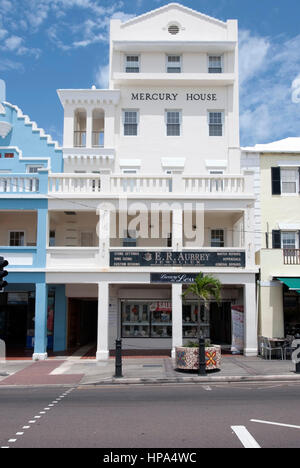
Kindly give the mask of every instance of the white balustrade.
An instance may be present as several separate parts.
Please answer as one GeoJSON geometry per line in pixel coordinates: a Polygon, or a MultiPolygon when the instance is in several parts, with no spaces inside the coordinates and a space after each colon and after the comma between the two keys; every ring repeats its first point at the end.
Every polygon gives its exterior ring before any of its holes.
{"type": "Polygon", "coordinates": [[[38,176],[28,175],[0,175],[0,193],[39,193],[39,180],[38,176]]]}
{"type": "Polygon", "coordinates": [[[70,174],[64,174],[53,174],[49,175],[49,194],[58,193],[64,194],[111,193],[115,194],[126,193],[165,194],[180,193],[185,195],[192,194],[202,194],[207,196],[221,194],[229,195],[249,193],[253,191],[251,180],[249,182],[246,175],[222,175],[218,176],[214,175],[189,176],[179,175],[164,175],[160,176],[152,175],[131,175],[126,174],[118,175],[70,174]]]}

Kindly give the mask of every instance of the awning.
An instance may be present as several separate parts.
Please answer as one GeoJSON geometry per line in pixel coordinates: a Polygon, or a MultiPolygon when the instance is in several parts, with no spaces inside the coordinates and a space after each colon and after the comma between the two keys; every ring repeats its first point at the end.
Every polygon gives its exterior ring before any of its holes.
{"type": "Polygon", "coordinates": [[[283,278],[277,277],[277,281],[278,280],[287,286],[290,290],[298,292],[300,295],[300,278],[283,278]]]}

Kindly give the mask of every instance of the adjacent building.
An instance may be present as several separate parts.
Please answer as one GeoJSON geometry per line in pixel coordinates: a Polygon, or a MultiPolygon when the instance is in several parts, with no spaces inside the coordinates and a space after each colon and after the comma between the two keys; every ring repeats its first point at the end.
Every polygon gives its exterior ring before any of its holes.
{"type": "Polygon", "coordinates": [[[260,267],[259,298],[259,334],[268,337],[283,337],[287,335],[294,335],[300,332],[299,308],[300,304],[300,216],[299,180],[300,168],[300,138],[288,138],[267,144],[259,144],[250,148],[243,148],[242,166],[253,169],[255,174],[255,183],[257,199],[255,212],[256,216],[256,240],[257,262],[260,267]]]}
{"type": "MultiPolygon", "coordinates": [[[[4,293],[0,294],[0,337],[5,340],[7,347],[12,350],[22,348],[32,349],[33,355],[38,357],[46,356],[46,349],[53,349],[57,344],[58,336],[54,331],[55,287],[48,290],[46,283],[46,249],[48,209],[48,175],[51,170],[56,172],[62,170],[62,152],[55,141],[34,123],[16,106],[6,102],[5,83],[0,80],[0,255],[9,260],[9,284],[4,293]]],[[[58,317],[60,305],[55,309],[58,317]]]]}

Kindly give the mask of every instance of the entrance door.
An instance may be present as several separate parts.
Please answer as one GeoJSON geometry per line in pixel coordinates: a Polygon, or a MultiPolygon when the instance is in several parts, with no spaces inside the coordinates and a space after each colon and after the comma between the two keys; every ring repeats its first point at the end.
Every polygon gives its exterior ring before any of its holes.
{"type": "Polygon", "coordinates": [[[232,341],[232,330],[231,307],[231,302],[224,302],[219,304],[212,302],[210,308],[210,335],[212,343],[217,344],[226,344],[230,345],[232,341]]]}
{"type": "Polygon", "coordinates": [[[68,326],[68,348],[73,348],[91,343],[97,343],[97,330],[98,308],[98,302],[94,301],[77,299],[69,299],[68,326]]]}

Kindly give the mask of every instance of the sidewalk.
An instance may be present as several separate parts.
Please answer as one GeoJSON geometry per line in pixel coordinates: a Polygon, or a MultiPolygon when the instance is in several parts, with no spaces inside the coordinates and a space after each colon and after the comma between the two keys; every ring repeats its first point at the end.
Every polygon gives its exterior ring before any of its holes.
{"type": "Polygon", "coordinates": [[[105,362],[98,362],[89,359],[83,360],[78,357],[71,356],[66,358],[54,359],[42,362],[22,361],[9,361],[0,364],[0,388],[4,386],[45,385],[93,385],[122,384],[149,384],[172,383],[198,383],[205,382],[216,383],[233,382],[290,381],[300,381],[300,374],[294,374],[295,366],[291,361],[272,360],[268,361],[258,357],[228,356],[222,357],[222,368],[220,372],[208,373],[206,377],[200,377],[195,373],[178,372],[174,368],[174,361],[170,358],[157,357],[141,358],[123,358],[123,379],[114,379],[115,367],[114,357],[105,362]]]}

